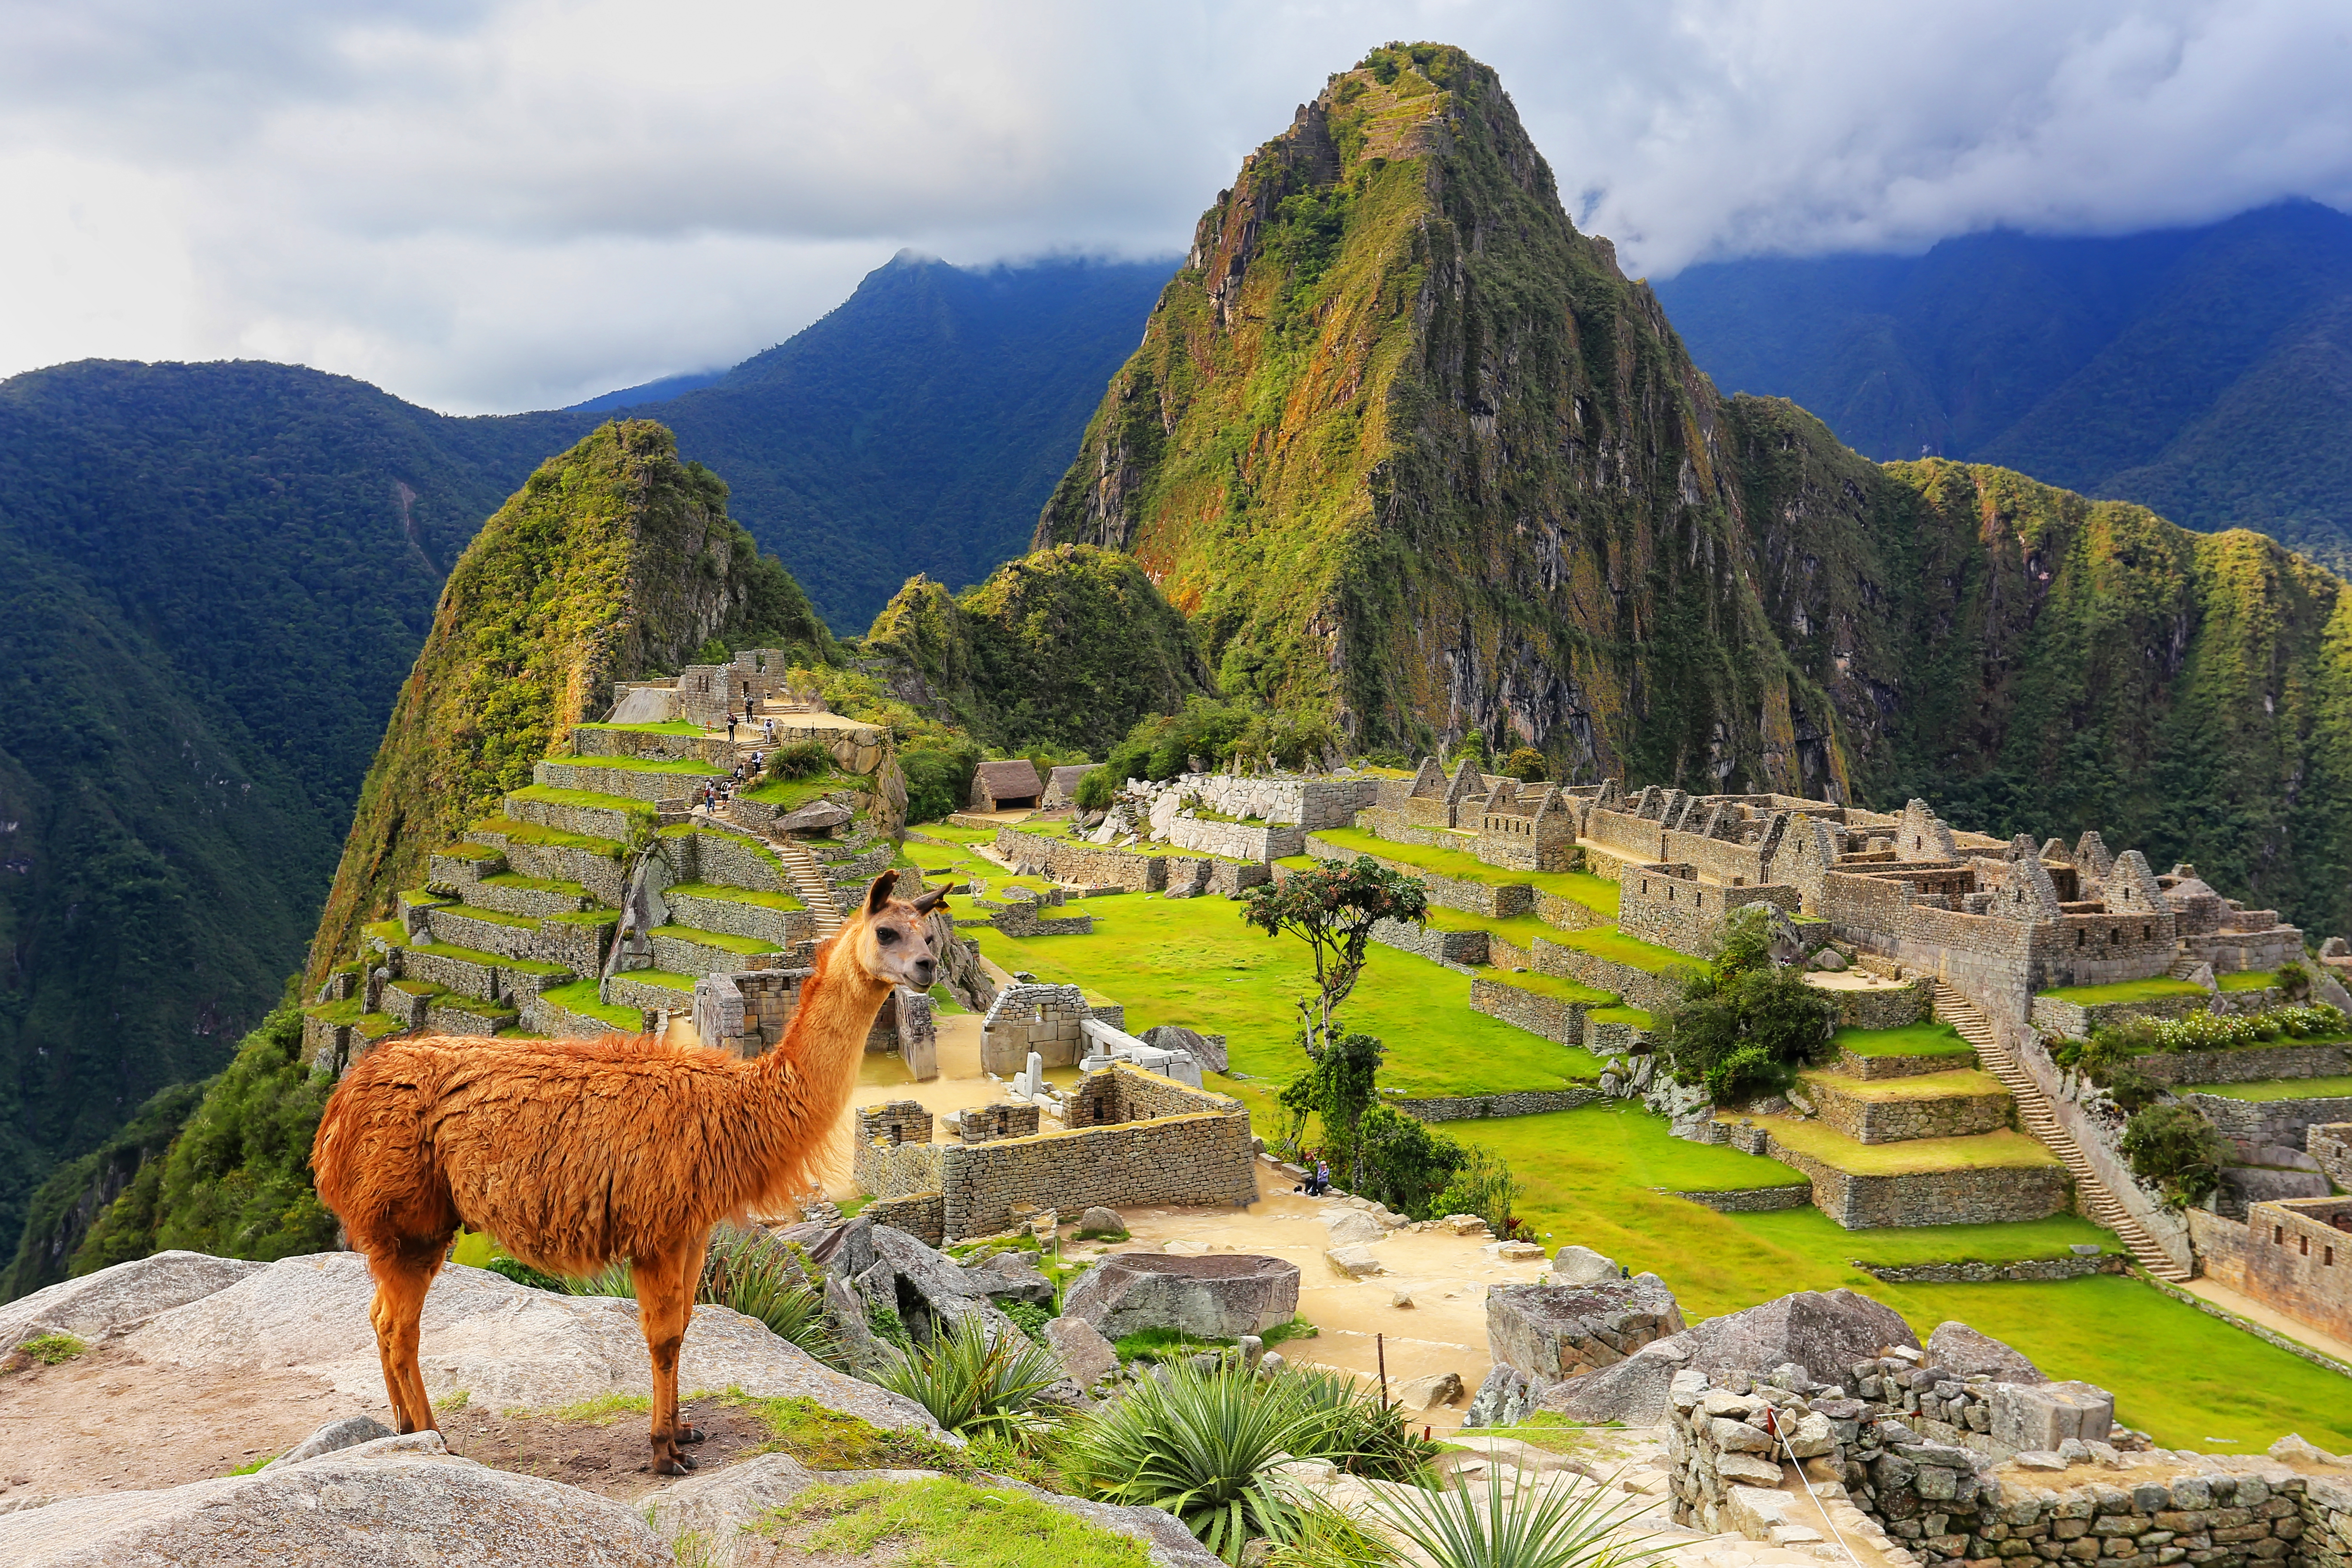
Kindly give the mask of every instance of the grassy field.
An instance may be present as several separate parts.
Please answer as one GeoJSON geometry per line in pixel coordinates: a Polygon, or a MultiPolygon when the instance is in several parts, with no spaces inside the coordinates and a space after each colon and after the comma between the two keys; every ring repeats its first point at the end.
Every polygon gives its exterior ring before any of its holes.
{"type": "Polygon", "coordinates": [[[2270,988],[2277,984],[2277,973],[2273,971],[2248,971],[2224,973],[2216,977],[2218,989],[2227,992],[2257,991],[2270,988]]]}
{"type": "Polygon", "coordinates": [[[2187,981],[2158,977],[2148,979],[2085,986],[2063,987],[2039,994],[2084,1006],[2137,1002],[2183,996],[2198,996],[2207,994],[2202,987],[2187,981]]]}
{"type": "MultiPolygon", "coordinates": [[[[970,928],[986,955],[1005,969],[1029,971],[1049,983],[1078,984],[1124,1003],[1130,1033],[1166,1022],[1228,1035],[1232,1065],[1244,1073],[1280,1082],[1294,1077],[1305,1061],[1295,1042],[1294,999],[1312,994],[1312,971],[1306,946],[1294,939],[1268,937],[1243,925],[1239,905],[1221,898],[1169,900],[1139,894],[1086,900],[1079,907],[1096,919],[1093,934],[1013,938],[990,928],[970,928]]],[[[1553,1044],[1468,1009],[1466,980],[1440,965],[1397,950],[1378,947],[1343,1016],[1349,1027],[1381,1037],[1388,1049],[1381,1081],[1414,1097],[1470,1095],[1597,1081],[1601,1064],[1583,1050],[1553,1044]]]]}
{"type": "Polygon", "coordinates": [[[1862,1057],[1959,1056],[1973,1055],[1973,1049],[1950,1025],[1925,1021],[1893,1029],[1841,1028],[1834,1033],[1832,1043],[1834,1047],[1862,1057]]]}
{"type": "Polygon", "coordinates": [[[2338,1076],[2296,1079],[2279,1079],[2224,1084],[2182,1086],[2178,1093],[2200,1093],[2258,1102],[2304,1099],[2352,1097],[2352,1077],[2338,1076]]]}
{"type": "Polygon", "coordinates": [[[1355,828],[1319,829],[1314,836],[1338,850],[1369,855],[1451,879],[1498,886],[1527,885],[1569,898],[1614,921],[1619,910],[1619,889],[1615,882],[1583,872],[1522,872],[1487,865],[1465,850],[1391,841],[1355,828]]]}

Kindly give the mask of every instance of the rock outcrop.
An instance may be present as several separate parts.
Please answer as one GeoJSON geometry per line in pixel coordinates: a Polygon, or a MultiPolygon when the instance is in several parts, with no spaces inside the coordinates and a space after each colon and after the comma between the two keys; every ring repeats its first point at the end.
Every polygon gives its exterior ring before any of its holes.
{"type": "Polygon", "coordinates": [[[264,1563],[338,1563],[358,1568],[404,1568],[417,1563],[462,1563],[491,1568],[538,1568],[553,1562],[573,1568],[670,1568],[674,1556],[636,1511],[620,1502],[556,1482],[491,1468],[448,1454],[437,1432],[383,1439],[250,1475],[195,1482],[161,1491],[107,1492],[63,1500],[0,1517],[0,1559],[21,1568],[122,1568],[129,1564],[173,1564],[176,1568],[247,1568],[264,1563]]]}
{"type": "Polygon", "coordinates": [[[1271,1257],[1218,1254],[1195,1257],[1118,1253],[1080,1277],[1064,1292],[1064,1314],[1086,1320],[1108,1340],[1151,1327],[1175,1329],[1203,1337],[1233,1338],[1255,1333],[1288,1321],[1297,1314],[1300,1272],[1296,1265],[1271,1257]]]}
{"type": "Polygon", "coordinates": [[[1644,1273],[1629,1280],[1611,1277],[1585,1285],[1496,1285],[1487,1292],[1486,1310],[1487,1341],[1492,1360],[1529,1376],[1547,1380],[1575,1377],[1618,1363],[1651,1343],[1684,1330],[1684,1320],[1671,1291],[1656,1275],[1644,1273]]]}
{"type": "Polygon", "coordinates": [[[46,1288],[0,1308],[0,1351],[40,1333],[63,1332],[93,1343],[135,1329],[161,1313],[223,1290],[268,1266],[262,1263],[173,1249],[117,1265],[46,1288]]]}
{"type": "Polygon", "coordinates": [[[2040,1384],[2047,1381],[2044,1375],[2024,1354],[1958,1321],[1946,1321],[1932,1331],[1927,1343],[1927,1364],[1944,1377],[1962,1381],[1984,1374],[2004,1384],[2040,1384]]]}

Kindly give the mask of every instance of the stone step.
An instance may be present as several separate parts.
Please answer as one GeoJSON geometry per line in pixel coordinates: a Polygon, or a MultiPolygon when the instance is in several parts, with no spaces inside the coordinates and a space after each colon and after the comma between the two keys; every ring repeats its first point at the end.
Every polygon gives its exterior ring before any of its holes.
{"type": "Polygon", "coordinates": [[[613,1005],[645,1009],[669,1009],[674,1015],[691,1014],[693,1006],[693,975],[658,970],[618,971],[611,976],[606,987],[613,1005]]]}
{"type": "Polygon", "coordinates": [[[627,843],[640,827],[658,821],[659,814],[653,803],[599,792],[579,792],[536,784],[506,795],[503,814],[517,821],[577,836],[627,843]]]}
{"type": "Polygon", "coordinates": [[[2056,1154],[2075,1180],[2080,1205],[2099,1223],[2115,1233],[2139,1263],[2158,1278],[2179,1283],[2190,1276],[2168,1257],[2102,1180],[2054,1112],[2038,1083],[1999,1041],[1984,1013],[1940,980],[1934,984],[1935,1016],[1949,1024],[1979,1050],[1980,1063],[2009,1089],[2018,1106],[2021,1126],[2056,1154]]]}
{"type": "Polygon", "coordinates": [[[716,931],[677,925],[657,927],[646,933],[656,969],[689,975],[775,967],[782,963],[782,949],[776,944],[716,931]]]}
{"type": "Polygon", "coordinates": [[[606,757],[599,758],[549,758],[533,764],[534,784],[561,790],[583,791],[649,803],[685,802],[705,784],[725,776],[725,771],[711,763],[696,761],[658,762],[606,757]]]}
{"type": "Polygon", "coordinates": [[[497,847],[474,843],[461,843],[433,853],[428,858],[428,882],[434,886],[467,887],[484,878],[508,869],[505,855],[497,847]]]}
{"type": "Polygon", "coordinates": [[[805,906],[815,918],[819,940],[831,937],[842,928],[843,917],[830,878],[805,847],[788,840],[770,840],[805,906]]]}

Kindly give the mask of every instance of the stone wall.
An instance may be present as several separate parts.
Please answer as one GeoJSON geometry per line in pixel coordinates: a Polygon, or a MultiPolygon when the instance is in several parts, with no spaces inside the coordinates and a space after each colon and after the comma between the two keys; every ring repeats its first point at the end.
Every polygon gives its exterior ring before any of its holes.
{"type": "Polygon", "coordinates": [[[1088,887],[1114,887],[1131,891],[1160,891],[1167,886],[1167,858],[1106,847],[1002,826],[997,829],[994,849],[1005,861],[1019,867],[1034,867],[1054,880],[1088,887]]]}
{"type": "Polygon", "coordinates": [[[1165,1116],[1148,1121],[1084,1128],[972,1145],[944,1145],[940,1188],[945,1199],[942,1232],[949,1241],[999,1233],[1011,1224],[1015,1204],[1069,1212],[1097,1205],[1115,1208],[1140,1205],[1244,1206],[1257,1197],[1254,1143],[1246,1112],[1231,1100],[1232,1111],[1165,1116]]]}
{"type": "Polygon", "coordinates": [[[1540,889],[1534,890],[1534,909],[1538,918],[1545,923],[1565,931],[1572,931],[1605,927],[1612,923],[1609,918],[1575,900],[1540,889]]]}
{"type": "Polygon", "coordinates": [[[2352,1073],[2352,1048],[2342,1045],[2309,1045],[2285,1041],[2205,1052],[2151,1052],[2133,1057],[2132,1065],[2165,1086],[2233,1083],[2338,1076],[2352,1073]]]}
{"type": "Polygon", "coordinates": [[[932,1191],[897,1198],[874,1200],[860,1212],[860,1216],[877,1226],[887,1226],[904,1231],[935,1248],[946,1245],[944,1231],[945,1198],[940,1192],[932,1191]]]}
{"type": "Polygon", "coordinates": [[[1086,1053],[1082,1021],[1094,1017],[1118,1028],[1124,1023],[1123,1007],[1090,1005],[1079,986],[1018,983],[1001,989],[984,1017],[982,1058],[982,1070],[1005,1078],[1026,1069],[1028,1053],[1037,1051],[1046,1067],[1075,1066],[1086,1053]]]}
{"type": "Polygon", "coordinates": [[[1805,1174],[1812,1182],[1814,1205],[1835,1223],[1848,1229],[2038,1220],[2069,1209],[2073,1199],[2072,1182],[2063,1166],[1977,1168],[1891,1174],[1858,1174],[1843,1172],[1792,1149],[1768,1134],[1765,1152],[1805,1174]]]}
{"type": "Polygon", "coordinates": [[[1256,825],[1205,819],[1179,814],[1169,823],[1163,838],[1175,847],[1241,860],[1262,862],[1302,854],[1305,830],[1296,826],[1256,825]]]}
{"type": "Polygon", "coordinates": [[[941,1192],[943,1154],[952,1146],[927,1142],[895,1143],[886,1140],[859,1138],[855,1143],[852,1170],[859,1185],[878,1198],[894,1198],[941,1192]]]}
{"type": "Polygon", "coordinates": [[[1584,1042],[1586,1004],[1549,995],[1496,980],[1473,976],[1469,1005],[1476,1011],[1547,1039],[1565,1045],[1580,1047],[1584,1042]]]}
{"type": "Polygon", "coordinates": [[[684,803],[701,787],[725,776],[718,772],[675,773],[611,765],[610,761],[592,758],[548,758],[533,764],[533,782],[541,785],[617,796],[656,804],[684,803]]]}
{"type": "Polygon", "coordinates": [[[1861,988],[1819,986],[1820,993],[1837,1007],[1837,1026],[1869,1030],[1900,1027],[1927,1017],[1933,1005],[1930,984],[1922,978],[1895,985],[1861,988]]]}
{"type": "Polygon", "coordinates": [[[1621,900],[1618,925],[1627,935],[1699,957],[1712,952],[1721,937],[1727,918],[1732,910],[1760,901],[1773,904],[1791,913],[1798,912],[1801,898],[1794,886],[1772,885],[1729,888],[1702,883],[1685,874],[1690,867],[1654,864],[1627,868],[1620,875],[1621,900]]]}
{"type": "Polygon", "coordinates": [[[1229,816],[1257,818],[1269,825],[1296,826],[1309,831],[1351,826],[1359,811],[1378,805],[1380,781],[1375,779],[1186,773],[1167,786],[1196,799],[1202,806],[1229,816]]]}
{"type": "Polygon", "coordinates": [[[1560,946],[1538,938],[1532,943],[1533,968],[1538,973],[1566,978],[1618,995],[1633,1005],[1654,1013],[1669,1008],[1679,1000],[1679,988],[1667,978],[1579,950],[1560,946]]]}
{"type": "Polygon", "coordinates": [[[2352,1121],[2311,1127],[2307,1130],[2304,1147],[2338,1188],[2352,1189],[2352,1121]]]}
{"type": "Polygon", "coordinates": [[[2000,1264],[1973,1261],[1939,1262],[1912,1265],[1874,1265],[1857,1260],[1854,1266],[1883,1282],[1937,1284],[2011,1282],[2054,1282],[2105,1274],[2127,1275],[2131,1259],[2120,1253],[2099,1253],[2090,1256],[2021,1260],[2000,1264]]]}
{"type": "Polygon", "coordinates": [[[1883,1080],[1978,1067],[1979,1061],[1974,1050],[1952,1056],[1895,1056],[1862,1057],[1849,1050],[1840,1050],[1839,1070],[1846,1075],[1868,1080],[1883,1080]]]}
{"type": "Polygon", "coordinates": [[[2241,1238],[2239,1289],[2250,1299],[2338,1339],[2352,1339],[2352,1232],[2337,1228],[2338,1223],[2352,1226],[2352,1197],[2315,1197],[2252,1204],[2241,1238]]]}
{"type": "Polygon", "coordinates": [[[1657,820],[1641,818],[1632,814],[1595,805],[1587,815],[1582,837],[1614,850],[1640,863],[1654,863],[1666,859],[1664,827],[1657,820]]]}
{"type": "Polygon", "coordinates": [[[1248,889],[1272,880],[1274,868],[1265,864],[1213,858],[1171,857],[1166,860],[1164,897],[1177,899],[1217,894],[1234,899],[1248,889]]]}
{"type": "Polygon", "coordinates": [[[2011,1126],[2013,1101],[2006,1090],[1968,1095],[1938,1095],[1916,1099],[1877,1100],[1844,1090],[1831,1078],[1812,1073],[1803,1077],[1804,1093],[1811,1100],[1822,1122],[1863,1144],[1883,1144],[1923,1139],[1979,1134],[2011,1126]]]}
{"type": "Polygon", "coordinates": [[[1429,1098],[1395,1097],[1383,1100],[1386,1105],[1425,1122],[1515,1117],[1571,1110],[1600,1102],[1606,1098],[1597,1088],[1573,1087],[1559,1089],[1513,1091],[1483,1096],[1429,1098]]]}
{"type": "Polygon", "coordinates": [[[1471,965],[1488,963],[1493,944],[1488,933],[1483,931],[1451,931],[1413,921],[1381,920],[1375,922],[1370,932],[1371,941],[1440,963],[1471,965]]]}
{"type": "Polygon", "coordinates": [[[2352,1120],[2352,1097],[2338,1096],[2255,1101],[2218,1095],[2189,1093],[2180,1097],[2226,1137],[2293,1150],[2305,1150],[2307,1131],[2313,1128],[2352,1120]]]}
{"type": "Polygon", "coordinates": [[[1719,1213],[1752,1213],[1779,1212],[1807,1206],[1811,1201],[1811,1186],[1801,1184],[1760,1188],[1696,1191],[1661,1190],[1719,1213]]]}

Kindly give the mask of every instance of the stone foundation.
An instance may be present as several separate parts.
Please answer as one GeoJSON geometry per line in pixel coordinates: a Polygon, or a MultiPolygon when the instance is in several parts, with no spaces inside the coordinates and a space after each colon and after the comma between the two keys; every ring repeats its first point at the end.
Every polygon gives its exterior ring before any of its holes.
{"type": "Polygon", "coordinates": [[[1473,976],[1470,991],[1471,1008],[1541,1037],[1570,1046],[1584,1045],[1586,1004],[1551,996],[1495,980],[1473,976]]]}
{"type": "Polygon", "coordinates": [[[1967,1095],[1937,1095],[1914,1099],[1881,1100],[1847,1091],[1826,1075],[1805,1075],[1802,1085],[1822,1123],[1863,1144],[1884,1144],[1931,1138],[1973,1135],[2011,1126],[2013,1098],[2005,1090],[1967,1095]]]}
{"type": "Polygon", "coordinates": [[[1371,941],[1440,963],[1475,965],[1487,963],[1491,948],[1489,934],[1482,931],[1450,931],[1417,922],[1382,920],[1372,925],[1371,941]]]}
{"type": "Polygon", "coordinates": [[[2072,1181],[2063,1166],[1977,1168],[1895,1174],[1858,1174],[1843,1172],[1788,1147],[1767,1133],[1765,1152],[1811,1179],[1813,1204],[1843,1228],[1853,1229],[2035,1220],[2068,1210],[2073,1199],[2072,1181]]]}

